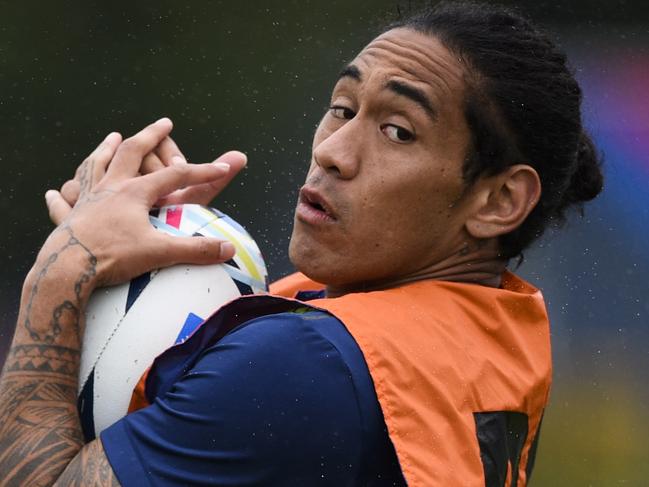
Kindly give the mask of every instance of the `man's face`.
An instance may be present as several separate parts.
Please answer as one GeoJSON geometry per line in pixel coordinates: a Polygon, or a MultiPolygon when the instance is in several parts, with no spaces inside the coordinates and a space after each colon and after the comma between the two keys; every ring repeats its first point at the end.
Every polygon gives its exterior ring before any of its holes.
{"type": "Polygon", "coordinates": [[[469,139],[469,131],[463,113],[463,70],[450,52],[436,38],[401,28],[389,31],[371,42],[343,72],[333,91],[330,110],[325,114],[314,136],[312,159],[305,184],[300,193],[289,252],[293,264],[308,276],[333,288],[361,288],[420,275],[428,269],[443,268],[445,260],[459,252],[466,240],[464,225],[462,166],[469,139]]]}

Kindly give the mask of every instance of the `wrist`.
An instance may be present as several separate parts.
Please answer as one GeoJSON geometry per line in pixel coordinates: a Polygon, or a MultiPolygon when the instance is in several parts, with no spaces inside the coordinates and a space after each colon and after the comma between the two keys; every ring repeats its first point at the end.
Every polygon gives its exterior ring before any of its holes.
{"type": "Polygon", "coordinates": [[[78,244],[67,242],[55,245],[48,239],[25,281],[22,294],[18,325],[14,340],[24,344],[30,342],[46,343],[75,349],[79,347],[87,301],[96,286],[96,258],[78,244]]]}
{"type": "Polygon", "coordinates": [[[67,294],[71,293],[80,306],[84,304],[97,286],[98,281],[97,270],[97,258],[82,243],[65,231],[59,230],[50,235],[40,251],[24,282],[23,291],[23,296],[35,287],[43,288],[46,284],[51,292],[67,294]]]}

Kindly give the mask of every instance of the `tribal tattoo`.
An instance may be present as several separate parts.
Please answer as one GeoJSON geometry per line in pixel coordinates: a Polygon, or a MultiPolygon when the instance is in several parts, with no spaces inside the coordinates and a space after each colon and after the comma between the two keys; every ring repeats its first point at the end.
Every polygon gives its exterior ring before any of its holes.
{"type": "Polygon", "coordinates": [[[0,485],[5,486],[32,486],[51,485],[82,446],[83,440],[75,404],[77,387],[76,378],[64,373],[41,371],[50,360],[46,352],[27,360],[14,358],[16,351],[12,351],[6,371],[2,391],[2,400],[3,406],[0,412],[0,470],[3,474],[0,485]],[[28,368],[42,369],[36,371],[20,370],[21,363],[28,368]]]}
{"type": "Polygon", "coordinates": [[[86,445],[69,465],[54,486],[97,487],[119,487],[120,485],[103,451],[100,441],[96,440],[86,445]]]}
{"type": "Polygon", "coordinates": [[[77,239],[69,226],[63,225],[56,232],[68,232],[67,241],[46,259],[37,273],[21,315],[12,347],[4,367],[0,384],[0,486],[51,486],[65,472],[56,485],[118,485],[99,441],[91,443],[78,455],[83,446],[83,437],[76,407],[80,353],[80,327],[82,323],[83,303],[97,269],[97,259],[90,249],[77,239]],[[73,249],[81,249],[86,262],[73,284],[54,282],[49,276],[55,264],[65,265],[63,254],[73,249]]]}
{"type": "Polygon", "coordinates": [[[64,376],[71,376],[75,374],[78,366],[79,358],[79,351],[71,348],[47,344],[31,344],[27,345],[15,345],[10,352],[5,369],[6,372],[31,371],[58,373],[64,376]]]}

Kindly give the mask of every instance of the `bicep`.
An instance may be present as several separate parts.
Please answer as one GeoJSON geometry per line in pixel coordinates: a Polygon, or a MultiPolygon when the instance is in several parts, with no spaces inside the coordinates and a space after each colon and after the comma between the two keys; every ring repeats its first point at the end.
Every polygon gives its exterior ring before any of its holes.
{"type": "Polygon", "coordinates": [[[67,467],[55,484],[55,487],[79,486],[88,487],[121,487],[106,456],[101,440],[97,439],[85,445],[67,467]]]}

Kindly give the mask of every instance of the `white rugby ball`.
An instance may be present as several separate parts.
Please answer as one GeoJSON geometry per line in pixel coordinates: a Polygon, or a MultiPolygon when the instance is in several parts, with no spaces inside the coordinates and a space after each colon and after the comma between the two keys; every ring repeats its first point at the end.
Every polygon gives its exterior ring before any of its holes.
{"type": "Polygon", "coordinates": [[[173,235],[188,236],[202,235],[228,240],[234,244],[237,252],[233,259],[224,264],[200,266],[194,265],[179,265],[154,271],[138,277],[125,284],[96,290],[90,298],[86,312],[86,323],[81,355],[78,406],[86,442],[96,438],[100,432],[126,414],[133,390],[142,375],[158,355],[168,348],[186,339],[195,328],[224,304],[242,295],[267,292],[267,271],[258,247],[243,227],[218,210],[197,205],[178,205],[154,210],[150,216],[151,223],[159,230],[173,235]]]}

